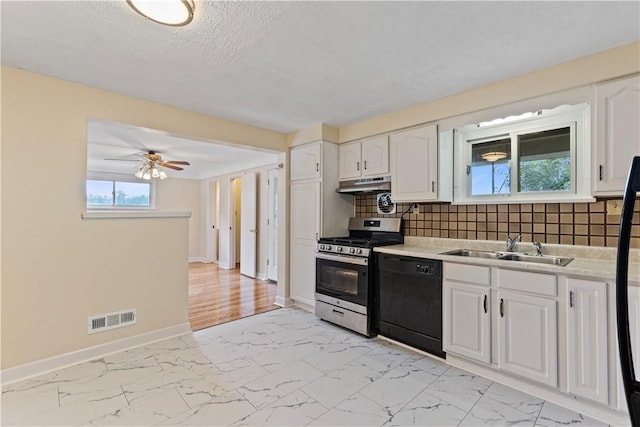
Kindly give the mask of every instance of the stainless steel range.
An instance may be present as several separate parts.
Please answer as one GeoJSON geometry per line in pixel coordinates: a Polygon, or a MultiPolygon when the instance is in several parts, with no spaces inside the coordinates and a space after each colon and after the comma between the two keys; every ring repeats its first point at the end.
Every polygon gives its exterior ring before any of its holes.
{"type": "Polygon", "coordinates": [[[374,309],[375,259],[373,252],[373,247],[404,243],[404,239],[400,231],[401,219],[397,218],[349,218],[349,236],[345,237],[322,238],[318,241],[316,257],[316,299],[315,312],[317,317],[352,330],[367,336],[375,335],[374,309]]]}

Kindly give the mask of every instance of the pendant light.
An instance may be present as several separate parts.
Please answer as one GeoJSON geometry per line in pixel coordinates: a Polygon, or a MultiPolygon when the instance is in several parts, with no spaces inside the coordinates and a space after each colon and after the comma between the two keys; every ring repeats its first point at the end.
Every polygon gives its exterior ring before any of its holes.
{"type": "Polygon", "coordinates": [[[127,0],[128,5],[138,13],[148,19],[157,23],[170,26],[183,26],[188,24],[193,20],[194,4],[193,0],[127,0]]]}
{"type": "Polygon", "coordinates": [[[492,152],[488,152],[481,155],[481,158],[489,162],[495,162],[495,161],[503,159],[507,157],[507,152],[493,151],[492,152]]]}

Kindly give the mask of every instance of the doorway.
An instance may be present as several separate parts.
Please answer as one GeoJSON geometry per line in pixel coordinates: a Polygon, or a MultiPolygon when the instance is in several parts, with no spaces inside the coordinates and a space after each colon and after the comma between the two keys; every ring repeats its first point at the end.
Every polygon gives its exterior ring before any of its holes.
{"type": "Polygon", "coordinates": [[[277,257],[278,249],[278,186],[279,166],[278,168],[269,170],[267,184],[268,190],[268,207],[267,230],[268,239],[267,244],[267,271],[266,276],[267,280],[277,282],[277,271],[278,261],[277,257]]]}

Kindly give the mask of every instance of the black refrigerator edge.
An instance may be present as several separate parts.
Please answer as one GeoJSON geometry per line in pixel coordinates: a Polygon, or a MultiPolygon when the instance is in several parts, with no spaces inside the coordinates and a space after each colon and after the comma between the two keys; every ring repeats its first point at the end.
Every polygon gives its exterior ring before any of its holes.
{"type": "Polygon", "coordinates": [[[618,341],[621,370],[627,404],[632,427],[640,427],[640,383],[636,379],[633,362],[632,345],[630,338],[628,300],[628,278],[629,248],[633,216],[633,212],[637,194],[640,190],[640,155],[633,158],[628,177],[624,195],[620,225],[617,253],[616,280],[616,302],[618,341]]]}

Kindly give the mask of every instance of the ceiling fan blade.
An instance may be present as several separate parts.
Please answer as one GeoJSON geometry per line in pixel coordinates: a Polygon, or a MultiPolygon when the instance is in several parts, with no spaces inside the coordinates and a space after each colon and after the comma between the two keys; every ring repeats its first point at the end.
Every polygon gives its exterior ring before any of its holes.
{"type": "Polygon", "coordinates": [[[171,161],[166,161],[162,163],[166,164],[170,164],[185,165],[190,165],[190,163],[186,161],[175,161],[169,160],[171,161]]]}
{"type": "Polygon", "coordinates": [[[175,170],[183,170],[183,168],[168,164],[164,164],[164,163],[160,165],[163,167],[169,168],[175,170]]]}

